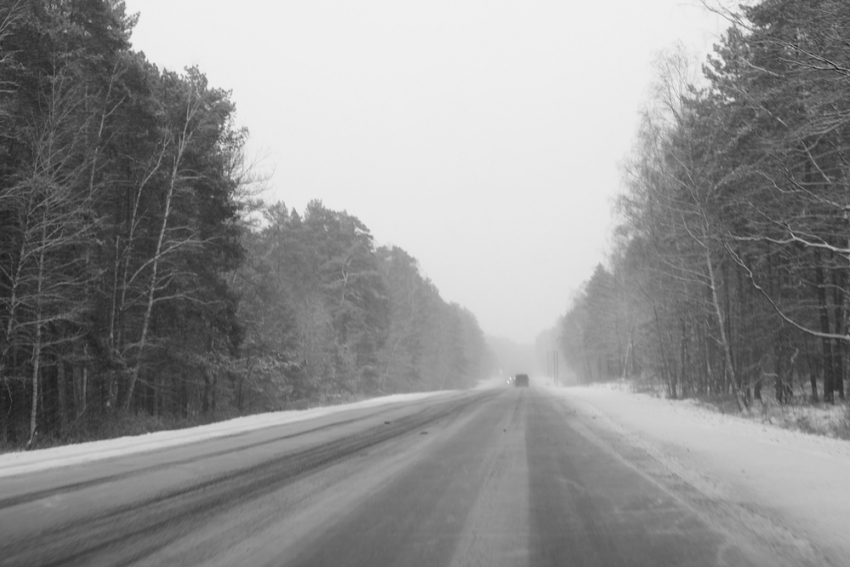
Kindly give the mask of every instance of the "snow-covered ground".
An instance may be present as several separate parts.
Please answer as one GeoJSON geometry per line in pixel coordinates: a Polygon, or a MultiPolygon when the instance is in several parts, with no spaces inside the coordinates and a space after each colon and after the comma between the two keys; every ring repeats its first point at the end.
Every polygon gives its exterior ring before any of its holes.
{"type": "Polygon", "coordinates": [[[407,402],[450,393],[446,391],[392,395],[375,398],[353,403],[302,410],[283,411],[253,415],[191,428],[169,431],[163,431],[137,436],[132,436],[24,452],[9,453],[0,455],[0,478],[14,475],[39,471],[62,466],[66,466],[203,441],[214,438],[237,434],[253,430],[322,417],[346,411],[400,402],[407,402]]]}
{"type": "Polygon", "coordinates": [[[547,388],[556,396],[563,397],[657,459],[668,471],[695,489],[706,501],[722,502],[726,513],[738,511],[749,523],[764,523],[763,529],[778,532],[777,538],[807,553],[813,564],[820,564],[819,557],[834,565],[850,565],[850,442],[783,429],[733,415],[721,414],[691,403],[662,399],[605,387],[572,387],[568,388],[547,388]]]}

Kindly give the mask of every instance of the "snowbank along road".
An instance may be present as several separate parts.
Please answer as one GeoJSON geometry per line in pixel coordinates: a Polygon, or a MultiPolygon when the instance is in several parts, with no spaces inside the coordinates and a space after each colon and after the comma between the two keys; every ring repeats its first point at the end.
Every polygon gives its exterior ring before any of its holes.
{"type": "Polygon", "coordinates": [[[0,565],[181,565],[514,566],[563,565],[588,566],[841,565],[842,548],[796,533],[786,517],[747,501],[745,506],[719,484],[691,482],[683,459],[671,460],[669,451],[620,427],[587,399],[572,399],[568,390],[502,388],[452,393],[385,404],[345,408],[311,418],[194,442],[79,464],[0,476],[0,565]]]}

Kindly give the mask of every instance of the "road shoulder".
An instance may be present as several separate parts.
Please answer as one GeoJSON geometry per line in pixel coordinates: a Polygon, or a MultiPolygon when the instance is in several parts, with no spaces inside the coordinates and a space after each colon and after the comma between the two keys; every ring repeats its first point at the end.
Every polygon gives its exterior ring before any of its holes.
{"type": "Polygon", "coordinates": [[[773,550],[790,565],[843,565],[850,552],[846,535],[850,529],[845,507],[850,497],[845,471],[850,470],[850,444],[841,441],[816,437],[759,425],[739,418],[710,414],[694,406],[602,388],[578,388],[550,389],[549,393],[561,401],[567,411],[576,412],[600,446],[619,454],[637,468],[687,501],[710,522],[733,532],[742,540],[755,542],[759,548],[773,550]]]}

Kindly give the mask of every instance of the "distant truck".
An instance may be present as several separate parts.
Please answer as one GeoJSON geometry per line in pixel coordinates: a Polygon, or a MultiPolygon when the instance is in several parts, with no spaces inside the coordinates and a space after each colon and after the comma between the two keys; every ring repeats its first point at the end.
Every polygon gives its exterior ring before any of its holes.
{"type": "Polygon", "coordinates": [[[529,387],[529,378],[527,374],[516,374],[514,378],[514,387],[529,387]]]}

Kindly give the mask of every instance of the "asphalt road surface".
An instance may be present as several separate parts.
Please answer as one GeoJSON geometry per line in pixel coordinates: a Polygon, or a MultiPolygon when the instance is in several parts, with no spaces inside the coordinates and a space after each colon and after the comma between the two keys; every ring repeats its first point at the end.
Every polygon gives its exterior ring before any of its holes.
{"type": "Polygon", "coordinates": [[[423,400],[341,412],[331,416],[149,453],[0,479],[0,565],[84,565],[455,566],[654,566],[777,565],[783,561],[751,543],[739,526],[728,525],[675,479],[656,469],[650,456],[621,442],[601,425],[566,402],[534,388],[508,388],[449,394],[423,400]]]}

